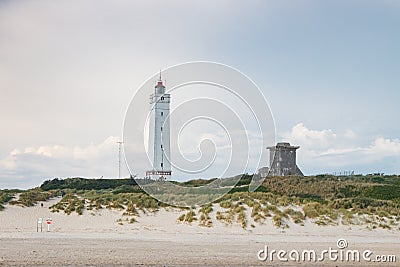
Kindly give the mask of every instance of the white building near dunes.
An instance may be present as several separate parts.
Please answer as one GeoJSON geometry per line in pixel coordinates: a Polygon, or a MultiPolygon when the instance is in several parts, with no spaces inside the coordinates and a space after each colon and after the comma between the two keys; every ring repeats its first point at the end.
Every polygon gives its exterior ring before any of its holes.
{"type": "Polygon", "coordinates": [[[155,87],[154,93],[150,95],[150,105],[149,130],[148,153],[150,159],[152,163],[152,169],[146,172],[146,178],[157,180],[167,180],[171,178],[170,148],[170,122],[169,118],[170,112],[170,94],[165,94],[165,87],[161,79],[161,75],[155,87]]]}

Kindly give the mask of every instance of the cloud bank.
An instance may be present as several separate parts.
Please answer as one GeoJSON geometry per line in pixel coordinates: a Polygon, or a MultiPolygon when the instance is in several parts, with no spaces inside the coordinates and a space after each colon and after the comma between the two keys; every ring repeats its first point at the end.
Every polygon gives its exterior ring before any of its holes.
{"type": "MultiPolygon", "coordinates": [[[[27,188],[40,185],[45,180],[57,177],[61,178],[70,177],[81,177],[98,178],[102,176],[107,177],[114,177],[118,175],[118,147],[116,143],[120,139],[114,136],[110,136],[100,143],[94,144],[93,143],[83,147],[79,146],[70,147],[57,145],[51,146],[28,147],[21,149],[14,149],[4,158],[0,160],[0,188],[27,188]]],[[[126,169],[122,169],[124,176],[127,172],[126,169]]]]}
{"type": "Polygon", "coordinates": [[[309,129],[302,123],[298,123],[288,132],[281,134],[282,139],[302,147],[298,151],[298,161],[300,165],[306,173],[311,174],[350,171],[358,173],[376,172],[395,173],[400,173],[399,159],[400,153],[400,139],[390,139],[382,137],[377,137],[365,145],[360,144],[362,138],[353,131],[349,130],[342,133],[336,133],[330,129],[316,130],[309,129]]]}
{"type": "MultiPolygon", "coordinates": [[[[27,188],[40,185],[45,179],[72,177],[81,177],[98,178],[102,176],[109,178],[118,176],[118,147],[116,143],[120,139],[115,136],[111,136],[98,143],[92,143],[86,146],[74,146],[70,147],[61,145],[17,148],[13,149],[7,156],[0,160],[0,188],[27,188]]],[[[306,175],[353,170],[357,173],[366,172],[400,173],[400,140],[378,137],[370,141],[365,147],[358,144],[360,139],[356,133],[350,130],[342,133],[335,133],[332,129],[315,130],[307,128],[303,123],[298,123],[290,131],[280,134],[281,139],[295,145],[300,145],[298,152],[298,163],[306,175]]],[[[129,174],[122,159],[121,172],[124,177],[128,178],[129,174]]],[[[142,173],[138,173],[141,177],[142,173]]]]}

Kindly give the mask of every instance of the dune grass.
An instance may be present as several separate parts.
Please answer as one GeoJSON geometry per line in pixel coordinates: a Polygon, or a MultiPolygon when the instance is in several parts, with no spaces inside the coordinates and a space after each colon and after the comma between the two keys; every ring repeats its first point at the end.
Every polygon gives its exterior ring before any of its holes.
{"type": "Polygon", "coordinates": [[[199,225],[202,226],[207,227],[211,227],[212,225],[212,220],[210,216],[210,214],[213,210],[213,207],[211,203],[206,205],[205,205],[200,208],[199,211],[200,216],[199,219],[199,225]]]}
{"type": "Polygon", "coordinates": [[[4,209],[4,206],[2,206],[6,204],[11,200],[12,200],[16,193],[15,191],[9,190],[0,190],[0,211],[4,209]]]}
{"type": "Polygon", "coordinates": [[[184,222],[189,223],[187,224],[191,224],[193,221],[197,221],[197,219],[195,211],[192,209],[191,208],[188,212],[179,216],[178,221],[183,223],[184,222]]]}
{"type": "MultiPolygon", "coordinates": [[[[306,220],[319,225],[365,225],[370,228],[399,229],[400,221],[400,176],[357,176],[337,177],[329,175],[323,175],[307,177],[267,177],[262,185],[262,189],[255,192],[247,191],[252,176],[243,175],[235,189],[209,204],[197,208],[185,209],[185,213],[179,217],[178,221],[190,223],[197,221],[200,226],[211,227],[214,218],[226,224],[238,224],[246,230],[249,225],[253,228],[261,224],[268,224],[280,228],[286,228],[293,222],[302,226],[306,220]]],[[[59,212],[83,214],[87,210],[94,214],[101,209],[113,209],[122,211],[123,221],[134,223],[141,213],[153,213],[163,208],[172,207],[155,199],[143,192],[135,182],[128,179],[116,180],[71,178],[66,180],[55,179],[51,181],[47,181],[39,188],[16,192],[8,190],[0,190],[0,211],[4,208],[5,203],[23,206],[31,206],[59,195],[63,189],[67,194],[61,201],[50,208],[53,212],[59,212]],[[20,193],[18,199],[12,200],[16,193],[20,193]]],[[[192,187],[198,187],[208,184],[210,180],[196,180],[177,184],[192,187]]],[[[216,183],[222,186],[229,183],[231,179],[222,179],[216,183]]],[[[205,194],[193,197],[204,199],[211,196],[205,194]]],[[[165,198],[172,200],[176,196],[172,195],[165,198]]]]}
{"type": "Polygon", "coordinates": [[[156,200],[144,193],[123,193],[115,194],[109,190],[100,190],[96,191],[92,190],[87,192],[83,192],[69,193],[58,203],[49,208],[54,212],[64,211],[67,215],[74,211],[81,215],[85,209],[87,210],[114,209],[123,211],[123,216],[139,216],[139,210],[144,213],[151,212],[157,212],[162,205],[156,200]]]}
{"type": "Polygon", "coordinates": [[[17,205],[27,207],[33,206],[37,204],[39,202],[43,202],[49,200],[49,199],[57,196],[61,194],[60,193],[59,190],[42,191],[40,188],[33,188],[35,189],[31,189],[21,192],[18,199],[9,201],[10,206],[11,205],[17,205]]]}
{"type": "Polygon", "coordinates": [[[59,202],[55,204],[50,207],[51,212],[58,212],[63,211],[68,215],[72,213],[72,212],[76,212],[77,214],[82,215],[84,210],[85,204],[85,200],[80,197],[77,196],[72,194],[66,194],[59,202]]]}

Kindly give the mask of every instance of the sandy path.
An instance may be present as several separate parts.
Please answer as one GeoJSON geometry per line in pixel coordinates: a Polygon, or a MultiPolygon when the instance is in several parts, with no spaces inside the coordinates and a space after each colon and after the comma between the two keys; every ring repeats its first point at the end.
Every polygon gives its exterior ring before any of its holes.
{"type": "MultiPolygon", "coordinates": [[[[11,265],[49,265],[53,266],[80,265],[172,265],[244,265],[248,266],[259,265],[269,265],[273,263],[259,261],[256,254],[268,242],[264,242],[268,238],[239,235],[203,235],[199,234],[191,235],[187,234],[135,235],[131,236],[115,234],[87,235],[83,238],[76,234],[47,233],[46,236],[38,234],[27,235],[23,238],[21,233],[17,236],[7,237],[3,234],[0,240],[3,245],[0,251],[0,264],[11,265]]],[[[308,248],[319,250],[325,249],[331,246],[336,247],[330,242],[323,242],[310,238],[305,242],[293,242],[286,236],[275,236],[274,239],[281,239],[281,241],[272,241],[267,244],[274,248],[290,250],[295,249],[302,250],[308,248]]],[[[360,241],[350,244],[360,250],[369,249],[382,253],[396,254],[399,250],[399,243],[393,244],[360,241]]],[[[298,265],[298,263],[288,263],[276,261],[273,265],[298,265]]],[[[314,264],[336,266],[336,262],[315,263],[314,264]]],[[[368,264],[364,262],[359,266],[381,266],[375,263],[368,264]]],[[[307,262],[301,265],[307,266],[311,264],[307,262]]],[[[353,265],[346,262],[346,266],[353,265]]],[[[384,266],[397,266],[388,264],[384,266]]]]}

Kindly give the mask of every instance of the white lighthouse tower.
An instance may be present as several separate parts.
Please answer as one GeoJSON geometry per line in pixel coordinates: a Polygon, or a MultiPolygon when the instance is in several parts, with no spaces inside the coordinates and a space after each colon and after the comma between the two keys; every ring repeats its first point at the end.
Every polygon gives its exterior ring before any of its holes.
{"type": "Polygon", "coordinates": [[[161,79],[161,72],[155,88],[154,93],[150,95],[150,102],[151,108],[149,120],[149,134],[148,153],[149,157],[152,162],[152,169],[146,172],[146,177],[150,179],[159,180],[166,180],[170,179],[171,175],[170,150],[170,123],[169,119],[170,107],[170,94],[165,94],[165,87],[161,79]]]}

